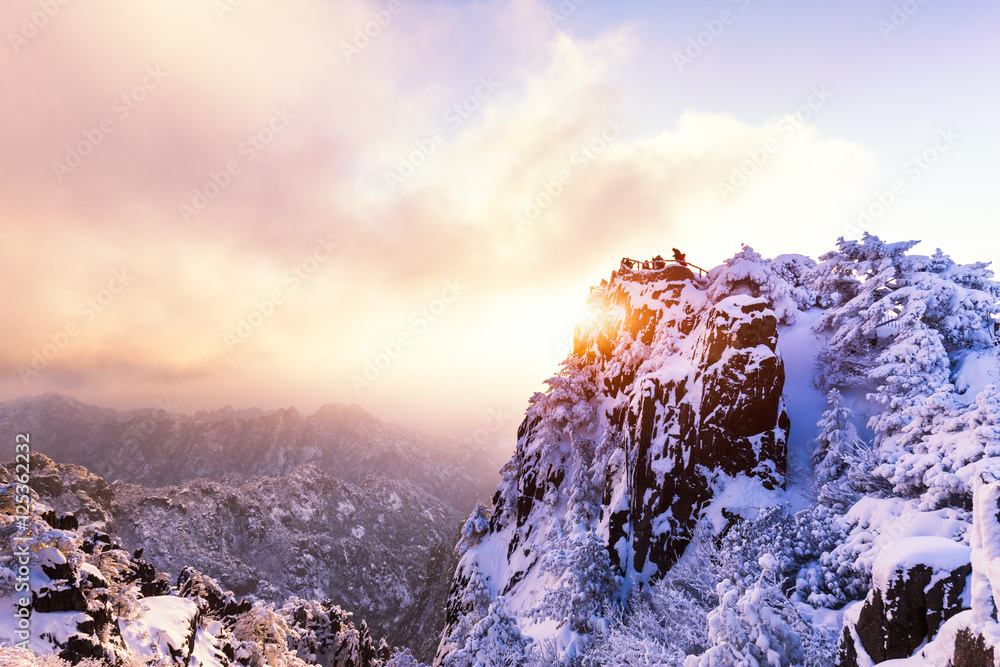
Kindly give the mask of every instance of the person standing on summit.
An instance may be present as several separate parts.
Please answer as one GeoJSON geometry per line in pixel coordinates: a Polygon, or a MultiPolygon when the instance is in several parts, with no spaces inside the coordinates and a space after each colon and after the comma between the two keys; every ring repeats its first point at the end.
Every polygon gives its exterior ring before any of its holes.
{"type": "Polygon", "coordinates": [[[682,266],[686,266],[686,255],[676,248],[672,248],[674,260],[682,266]]]}

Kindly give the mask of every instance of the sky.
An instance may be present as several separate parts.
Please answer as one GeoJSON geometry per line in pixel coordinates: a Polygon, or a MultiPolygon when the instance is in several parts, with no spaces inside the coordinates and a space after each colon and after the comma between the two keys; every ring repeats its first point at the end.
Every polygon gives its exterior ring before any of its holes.
{"type": "Polygon", "coordinates": [[[595,0],[414,1],[246,0],[6,0],[0,7],[0,213],[0,294],[5,305],[0,337],[0,400],[56,390],[92,404],[126,409],[158,406],[186,413],[219,407],[297,407],[306,414],[329,402],[359,403],[377,417],[438,435],[509,445],[529,399],[565,358],[590,285],[610,276],[622,257],[647,258],[679,246],[696,265],[712,267],[749,245],[767,257],[791,251],[815,257],[868,230],[886,240],[920,239],[927,254],[939,246],[960,262],[995,260],[1000,252],[995,201],[1000,108],[1000,4],[927,0],[599,2],[595,0]]]}

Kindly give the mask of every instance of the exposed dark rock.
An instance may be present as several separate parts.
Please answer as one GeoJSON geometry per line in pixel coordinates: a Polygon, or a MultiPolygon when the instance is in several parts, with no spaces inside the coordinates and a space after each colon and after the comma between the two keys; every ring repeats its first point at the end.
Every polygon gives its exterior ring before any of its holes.
{"type": "MultiPolygon", "coordinates": [[[[962,598],[972,567],[971,563],[962,565],[951,571],[937,571],[929,565],[921,564],[895,566],[887,580],[873,588],[860,610],[852,635],[850,623],[845,622],[840,649],[840,665],[851,667],[859,664],[857,657],[860,647],[876,664],[888,660],[910,657],[919,646],[934,637],[942,624],[963,609],[962,598]],[[854,635],[860,640],[861,647],[854,646],[854,635]]],[[[969,548],[955,544],[955,552],[966,553],[969,548]]]]}
{"type": "MultiPolygon", "coordinates": [[[[781,361],[775,352],[777,342],[776,319],[760,300],[747,300],[742,305],[724,310],[713,308],[707,316],[708,327],[698,347],[701,352],[693,378],[664,384],[653,378],[643,383],[637,411],[626,412],[617,428],[626,433],[637,454],[631,482],[634,493],[630,509],[632,518],[634,570],[641,571],[648,559],[663,573],[672,566],[690,540],[700,509],[711,499],[711,479],[701,471],[720,471],[732,476],[743,474],[759,476],[769,489],[783,485],[786,462],[785,441],[788,427],[781,400],[784,377],[781,361]],[[670,530],[654,531],[654,521],[669,514],[670,530]],[[700,383],[694,399],[688,390],[700,383]]],[[[627,518],[619,513],[614,522],[624,527],[627,518]]]]}

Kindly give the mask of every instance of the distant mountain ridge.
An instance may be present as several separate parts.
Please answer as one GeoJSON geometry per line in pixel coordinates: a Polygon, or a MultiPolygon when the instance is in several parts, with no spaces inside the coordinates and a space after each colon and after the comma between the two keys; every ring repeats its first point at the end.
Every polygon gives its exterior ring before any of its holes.
{"type": "Polygon", "coordinates": [[[441,438],[434,438],[379,421],[358,405],[327,404],[306,417],[293,407],[267,411],[261,409],[200,411],[192,416],[154,408],[123,411],[89,405],[60,394],[47,394],[35,397],[23,397],[0,403],[0,436],[11,441],[16,433],[31,432],[33,448],[57,461],[81,465],[109,482],[118,481],[152,487],[176,485],[201,478],[216,479],[233,474],[246,478],[285,476],[301,465],[312,465],[338,479],[356,485],[373,476],[407,480],[466,514],[478,499],[489,496],[498,478],[499,462],[485,449],[479,450],[441,438]]]}

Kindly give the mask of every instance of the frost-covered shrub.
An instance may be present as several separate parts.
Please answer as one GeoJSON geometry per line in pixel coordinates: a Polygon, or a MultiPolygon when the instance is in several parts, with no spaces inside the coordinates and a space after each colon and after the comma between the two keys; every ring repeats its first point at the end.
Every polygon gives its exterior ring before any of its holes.
{"type": "Polygon", "coordinates": [[[587,665],[681,665],[688,654],[704,652],[709,646],[707,616],[718,601],[714,585],[726,575],[728,567],[711,537],[702,525],[680,560],[657,582],[647,587],[633,590],[624,609],[607,608],[608,626],[596,634],[585,660],[587,665]]]}
{"type": "Polygon", "coordinates": [[[377,664],[388,659],[391,651],[384,639],[376,643],[370,634],[366,623],[363,619],[356,626],[352,621],[353,614],[327,600],[321,601],[300,599],[294,596],[287,600],[278,612],[286,623],[285,642],[289,651],[294,651],[301,658],[311,663],[336,665],[345,664],[377,664]]]}
{"type": "MultiPolygon", "coordinates": [[[[29,651],[13,647],[0,647],[0,664],[4,667],[71,667],[71,663],[55,655],[36,655],[29,651]]],[[[75,667],[104,667],[105,663],[96,659],[85,659],[77,663],[75,667]]],[[[125,667],[144,667],[146,663],[135,662],[122,666],[125,667]]]]}
{"type": "Polygon", "coordinates": [[[708,277],[711,282],[707,290],[707,296],[714,304],[733,294],[747,293],[755,297],[762,297],[768,300],[779,321],[786,324],[794,323],[797,311],[814,300],[811,288],[800,283],[802,264],[809,262],[804,257],[802,262],[793,261],[791,256],[784,256],[781,262],[767,260],[744,243],[741,251],[722,265],[710,271],[708,277]]]}
{"type": "Polygon", "coordinates": [[[746,584],[760,577],[760,558],[768,553],[775,561],[775,571],[788,575],[797,570],[800,563],[813,555],[816,547],[813,543],[798,532],[796,522],[787,505],[779,505],[760,509],[755,517],[746,519],[737,519],[720,540],[720,556],[727,565],[726,577],[732,578],[746,584]]]}
{"type": "Polygon", "coordinates": [[[456,548],[459,554],[462,554],[470,548],[477,545],[483,536],[488,532],[490,523],[491,512],[482,501],[477,501],[475,508],[463,525],[460,538],[456,548]]]}
{"type": "Polygon", "coordinates": [[[240,615],[232,631],[234,638],[241,643],[238,652],[245,656],[250,665],[255,667],[266,665],[270,667],[304,667],[307,663],[296,656],[289,646],[289,638],[294,640],[295,635],[282,615],[275,610],[273,605],[258,605],[240,615]]]}
{"type": "Polygon", "coordinates": [[[777,586],[774,567],[778,564],[774,558],[766,555],[760,559],[762,571],[759,579],[741,593],[739,585],[731,580],[724,580],[716,586],[720,604],[708,615],[709,639],[712,645],[703,655],[686,658],[685,667],[715,667],[745,665],[767,665],[771,667],[786,667],[802,664],[803,656],[800,635],[791,628],[799,618],[777,586]]]}
{"type": "Polygon", "coordinates": [[[428,667],[423,663],[419,662],[412,654],[409,648],[404,648],[393,654],[393,655],[386,664],[386,667],[428,667]]]}

